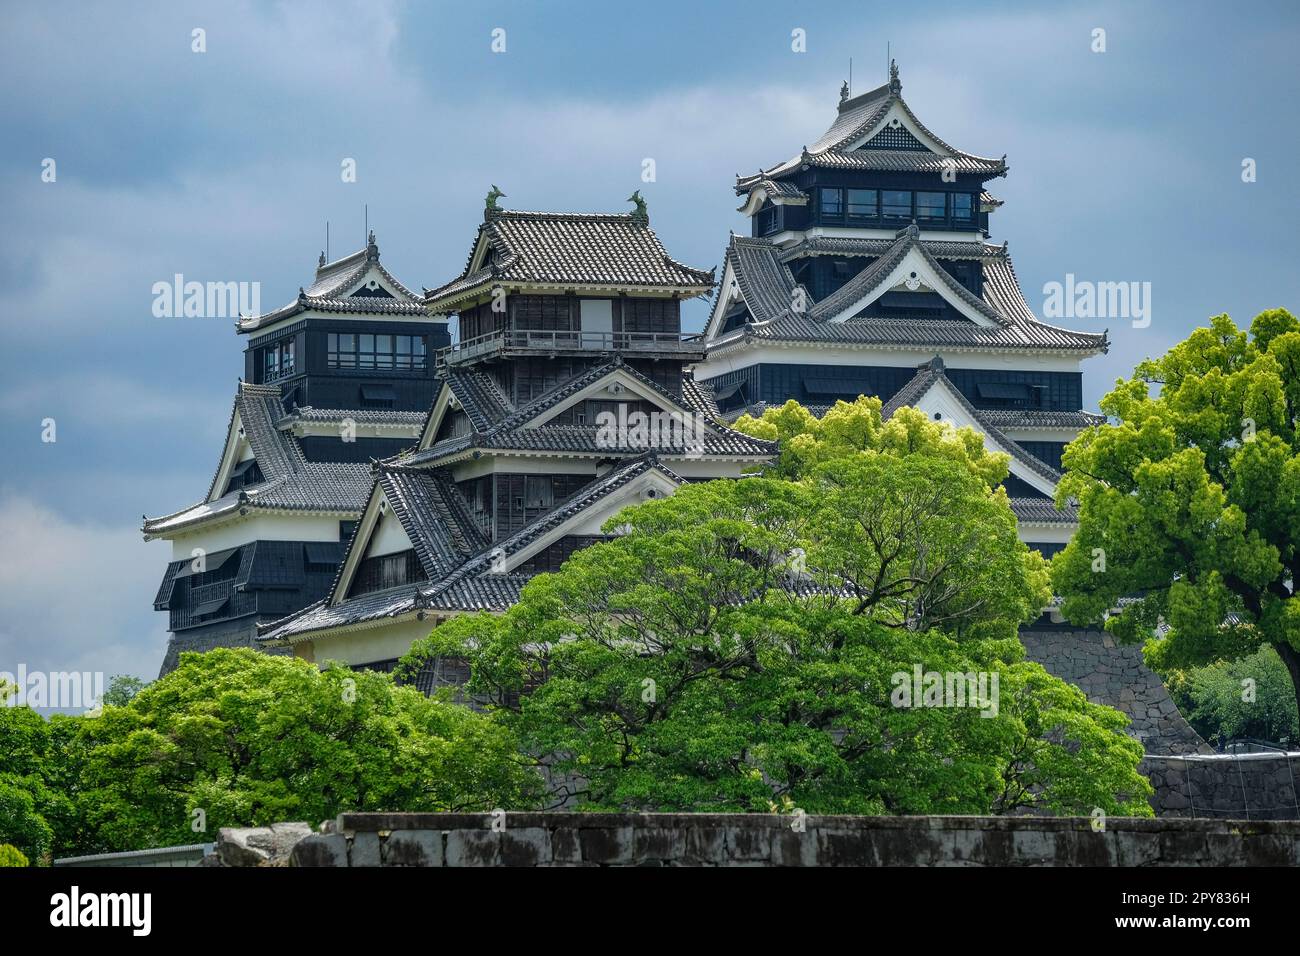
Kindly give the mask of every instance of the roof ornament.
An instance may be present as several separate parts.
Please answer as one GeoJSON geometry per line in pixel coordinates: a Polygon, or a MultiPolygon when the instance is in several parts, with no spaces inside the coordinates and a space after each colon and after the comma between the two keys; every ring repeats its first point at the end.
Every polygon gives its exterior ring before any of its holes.
{"type": "Polygon", "coordinates": [[[899,78],[899,70],[895,59],[891,59],[889,73],[890,77],[889,82],[889,87],[892,94],[897,96],[901,94],[901,82],[899,78]]]}
{"type": "Polygon", "coordinates": [[[379,257],[379,252],[374,231],[370,230],[368,234],[367,251],[367,258],[371,261],[377,261],[379,257]]]}
{"type": "Polygon", "coordinates": [[[840,92],[840,104],[842,104],[849,99],[849,85],[846,80],[842,85],[840,92]]]}
{"type": "Polygon", "coordinates": [[[318,269],[324,267],[326,263],[326,253],[322,250],[319,257],[318,262],[318,269]]]}
{"type": "Polygon", "coordinates": [[[500,198],[504,198],[507,196],[493,183],[489,192],[486,197],[484,215],[485,220],[491,217],[496,213],[500,212],[501,208],[497,201],[500,198]]]}
{"type": "Polygon", "coordinates": [[[632,219],[644,225],[648,225],[649,221],[646,200],[640,195],[639,188],[625,201],[635,203],[635,208],[631,214],[632,219]]]}

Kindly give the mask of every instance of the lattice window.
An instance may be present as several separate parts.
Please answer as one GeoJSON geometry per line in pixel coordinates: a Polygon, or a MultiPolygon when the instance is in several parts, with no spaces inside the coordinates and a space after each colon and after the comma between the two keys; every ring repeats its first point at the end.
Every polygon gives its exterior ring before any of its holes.
{"type": "Polygon", "coordinates": [[[928,148],[923,144],[908,130],[903,125],[886,127],[859,148],[866,149],[915,151],[929,152],[928,148]]]}

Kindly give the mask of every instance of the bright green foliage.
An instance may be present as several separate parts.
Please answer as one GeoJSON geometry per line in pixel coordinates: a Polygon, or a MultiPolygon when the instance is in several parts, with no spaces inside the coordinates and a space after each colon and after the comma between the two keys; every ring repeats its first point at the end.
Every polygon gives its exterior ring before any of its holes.
{"type": "Polygon", "coordinates": [[[9,844],[0,843],[0,868],[11,867],[27,867],[29,864],[28,858],[20,851],[15,847],[9,844]]]}
{"type": "Polygon", "coordinates": [[[1107,621],[1105,626],[1125,642],[1146,641],[1161,620],[1168,632],[1146,644],[1147,660],[1159,671],[1248,656],[1264,644],[1273,647],[1287,667],[1300,700],[1300,600],[1293,589],[1300,576],[1300,433],[1300,321],[1281,308],[1257,316],[1248,335],[1222,314],[1157,360],[1145,361],[1101,401],[1101,408],[1118,423],[1089,429],[1067,448],[1057,501],[1077,497],[1081,511],[1081,530],[1053,562],[1053,581],[1070,621],[1095,622],[1124,595],[1144,595],[1107,621]]]}
{"type": "Polygon", "coordinates": [[[1290,677],[1277,654],[1271,647],[1264,646],[1255,652],[1238,660],[1223,660],[1203,667],[1166,674],[1165,679],[1188,722],[1206,739],[1216,743],[1244,737],[1279,743],[1300,743],[1300,723],[1290,677]]]}
{"type": "Polygon", "coordinates": [[[344,810],[485,810],[497,807],[532,807],[537,783],[506,730],[463,706],[427,698],[414,689],[396,687],[388,675],[329,667],[323,671],[306,662],[242,649],[183,655],[179,668],[139,692],[123,707],[107,706],[100,717],[75,718],[76,734],[68,749],[78,755],[79,772],[73,785],[83,831],[73,841],[80,853],[209,841],[219,827],[257,825],[291,819],[324,820],[344,810]]]}
{"type": "Polygon", "coordinates": [[[14,844],[30,860],[42,861],[60,848],[56,834],[77,828],[78,814],[69,793],[68,781],[74,772],[66,751],[69,725],[77,719],[58,715],[48,722],[29,707],[0,706],[0,843],[14,844]]]}
{"type": "MultiPolygon", "coordinates": [[[[576,553],[557,574],[539,576],[525,587],[521,602],[503,616],[464,616],[445,624],[413,649],[403,666],[414,669],[430,656],[464,656],[472,663],[470,688],[540,761],[580,789],[579,805],[589,808],[765,811],[797,806],[809,812],[988,813],[1034,804],[1055,812],[1148,814],[1149,783],[1135,770],[1142,748],[1121,733],[1125,718],[1022,659],[1015,626],[1036,614],[1049,597],[1041,559],[1019,543],[1006,501],[979,472],[993,473],[983,452],[922,418],[906,415],[893,432],[878,427],[878,402],[843,406],[862,439],[810,437],[791,469],[802,481],[759,478],[685,485],[672,497],[625,509],[605,526],[621,536],[576,553]],[[896,707],[891,700],[895,673],[911,674],[918,663],[925,671],[997,673],[1000,683],[998,714],[986,717],[975,707],[896,707]],[[914,441],[911,454],[894,444],[914,441]]],[[[776,416],[803,417],[789,405],[776,416]]]]}
{"type": "Polygon", "coordinates": [[[920,456],[957,462],[993,489],[1008,476],[1008,455],[985,450],[982,435],[970,428],[955,429],[949,423],[932,421],[923,411],[908,407],[900,409],[886,422],[882,422],[880,398],[862,397],[851,403],[839,401],[819,419],[792,399],[783,406],[766,410],[759,420],[743,414],[732,427],[752,436],[780,442],[780,453],[774,473],[793,480],[804,476],[820,463],[872,450],[896,458],[920,456]]]}

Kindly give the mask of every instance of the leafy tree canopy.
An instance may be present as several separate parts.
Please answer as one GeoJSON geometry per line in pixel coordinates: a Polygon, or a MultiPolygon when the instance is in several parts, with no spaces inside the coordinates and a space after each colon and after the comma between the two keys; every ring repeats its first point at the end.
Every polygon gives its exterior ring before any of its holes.
{"type": "Polygon", "coordinates": [[[1142,748],[1121,732],[1126,720],[1023,658],[1015,628],[1048,600],[1044,564],[1020,542],[1005,497],[990,484],[1005,464],[951,429],[906,413],[881,426],[878,401],[843,404],[820,423],[790,404],[745,427],[801,446],[778,467],[797,481],[768,477],[685,485],[672,497],[627,508],[605,525],[617,537],[575,553],[557,574],[538,576],[525,587],[520,603],[504,615],[461,616],[437,629],[402,662],[412,671],[434,656],[463,656],[472,664],[469,689],[553,774],[557,799],[573,788],[584,808],[765,811],[795,805],[809,812],[988,813],[1033,804],[1053,811],[1149,814],[1149,783],[1135,770],[1142,748]],[[997,676],[997,712],[970,706],[896,706],[897,674],[912,675],[917,665],[925,672],[997,676]]]}
{"type": "Polygon", "coordinates": [[[291,819],[324,820],[344,810],[481,810],[535,806],[538,783],[506,729],[463,706],[427,698],[415,689],[395,686],[389,675],[314,664],[246,649],[182,655],[179,668],[135,694],[124,706],[107,705],[99,715],[45,721],[28,708],[0,708],[0,821],[14,820],[27,829],[14,835],[0,825],[0,840],[41,855],[53,840],[58,853],[114,851],[209,841],[218,827],[260,825],[291,819]],[[40,802],[46,790],[75,810],[50,818],[40,802]],[[49,821],[44,831],[29,819],[49,821]]]}
{"type": "Polygon", "coordinates": [[[1300,603],[1294,588],[1300,577],[1300,447],[1296,421],[1300,408],[1300,322],[1286,310],[1276,309],[1257,315],[1248,333],[1220,314],[1160,358],[1141,363],[1130,381],[1119,381],[1100,406],[1115,422],[1086,431],[1065,451],[1058,501],[1077,497],[1081,512],[1079,532],[1053,562],[1053,580],[1070,621],[1098,621],[1125,596],[1139,596],[1106,622],[1106,627],[1125,642],[1147,641],[1147,659],[1158,671],[1245,657],[1266,644],[1277,652],[1291,675],[1294,693],[1300,701],[1300,603]]]}

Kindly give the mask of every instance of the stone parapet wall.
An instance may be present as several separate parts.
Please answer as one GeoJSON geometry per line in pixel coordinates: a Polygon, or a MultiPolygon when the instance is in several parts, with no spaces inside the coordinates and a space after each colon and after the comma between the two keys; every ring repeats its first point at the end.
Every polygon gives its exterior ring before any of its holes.
{"type": "Polygon", "coordinates": [[[323,832],[300,836],[299,825],[279,825],[274,832],[222,830],[213,865],[484,867],[506,866],[1300,866],[1300,823],[1289,821],[1250,821],[1110,818],[1099,832],[1088,818],[787,816],[748,814],[591,814],[549,812],[490,814],[343,814],[323,832]],[[286,853],[281,836],[290,832],[296,838],[286,853]],[[264,847],[260,860],[248,848],[264,847]]]}
{"type": "Polygon", "coordinates": [[[1156,789],[1151,804],[1160,817],[1228,817],[1236,819],[1300,819],[1300,753],[1253,753],[1251,754],[1200,756],[1146,755],[1140,767],[1156,789]]]}

